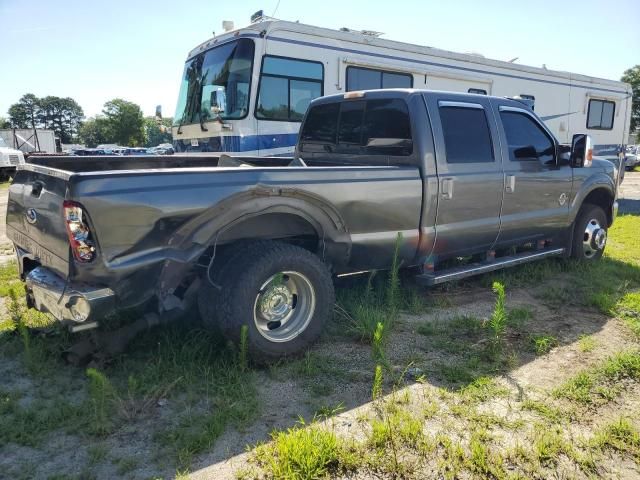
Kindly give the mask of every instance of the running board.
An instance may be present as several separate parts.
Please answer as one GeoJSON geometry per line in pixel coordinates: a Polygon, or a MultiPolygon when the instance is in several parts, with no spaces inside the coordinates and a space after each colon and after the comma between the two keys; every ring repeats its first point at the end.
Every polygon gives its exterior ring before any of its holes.
{"type": "Polygon", "coordinates": [[[564,248],[553,249],[531,252],[527,252],[510,256],[501,257],[489,262],[477,263],[449,269],[438,272],[420,274],[415,277],[418,283],[429,286],[435,285],[449,281],[462,279],[474,275],[486,273],[500,269],[514,266],[536,260],[548,257],[561,255],[565,252],[564,248]]]}

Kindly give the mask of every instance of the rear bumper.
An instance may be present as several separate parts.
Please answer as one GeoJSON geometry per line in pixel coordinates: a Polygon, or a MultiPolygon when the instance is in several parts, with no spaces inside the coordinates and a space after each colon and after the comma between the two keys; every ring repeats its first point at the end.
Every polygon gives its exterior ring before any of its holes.
{"type": "Polygon", "coordinates": [[[98,320],[114,309],[115,305],[115,295],[112,289],[81,284],[69,284],[61,277],[44,267],[37,267],[26,276],[27,297],[28,303],[39,311],[52,314],[58,321],[77,323],[98,320]]]}

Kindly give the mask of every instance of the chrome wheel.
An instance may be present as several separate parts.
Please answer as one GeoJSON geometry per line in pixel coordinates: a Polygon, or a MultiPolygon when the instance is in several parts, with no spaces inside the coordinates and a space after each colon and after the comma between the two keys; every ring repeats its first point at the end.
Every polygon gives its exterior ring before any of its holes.
{"type": "Polygon", "coordinates": [[[607,231],[602,227],[597,219],[592,218],[587,224],[585,230],[583,240],[583,253],[586,258],[590,258],[597,254],[599,251],[603,250],[606,244],[607,236],[607,231]]]}
{"type": "Polygon", "coordinates": [[[298,272],[290,271],[285,271],[272,276],[261,286],[254,302],[254,322],[259,333],[268,340],[274,342],[286,342],[290,341],[305,331],[313,316],[316,305],[316,297],[314,288],[306,276],[298,272]]]}

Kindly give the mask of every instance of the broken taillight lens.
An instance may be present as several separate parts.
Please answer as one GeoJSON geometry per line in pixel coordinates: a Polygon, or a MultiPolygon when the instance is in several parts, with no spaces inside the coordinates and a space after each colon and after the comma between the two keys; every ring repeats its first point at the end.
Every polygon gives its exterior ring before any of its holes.
{"type": "Polygon", "coordinates": [[[91,231],[87,222],[82,206],[76,202],[70,201],[64,201],[63,205],[64,217],[69,240],[72,252],[75,259],[79,262],[86,263],[90,262],[95,258],[96,254],[95,244],[93,240],[91,231]]]}

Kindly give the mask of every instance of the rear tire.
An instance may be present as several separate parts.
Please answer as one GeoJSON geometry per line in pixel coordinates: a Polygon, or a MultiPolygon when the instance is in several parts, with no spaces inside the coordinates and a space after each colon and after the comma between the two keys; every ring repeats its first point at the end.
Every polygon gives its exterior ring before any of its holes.
{"type": "Polygon", "coordinates": [[[248,351],[254,361],[262,363],[285,356],[295,355],[306,349],[319,337],[326,322],[332,312],[335,299],[331,275],[326,265],[315,255],[300,247],[276,241],[258,241],[244,245],[220,271],[215,280],[220,287],[215,299],[207,299],[206,289],[201,298],[201,311],[210,312],[216,310],[217,326],[227,338],[236,343],[240,342],[241,328],[247,326],[248,351]],[[215,301],[216,305],[212,305],[211,300],[215,301]]]}
{"type": "Polygon", "coordinates": [[[572,257],[584,261],[598,261],[602,256],[606,247],[608,224],[606,214],[602,208],[598,206],[589,204],[584,204],[577,216],[574,225],[574,229],[572,249],[572,257]]]}
{"type": "Polygon", "coordinates": [[[222,279],[228,277],[230,273],[227,269],[235,269],[247,246],[247,242],[241,242],[228,248],[223,252],[218,252],[217,257],[213,259],[213,263],[212,268],[208,269],[204,276],[202,284],[198,292],[198,308],[203,326],[210,330],[219,330],[219,324],[220,296],[222,279]]]}

